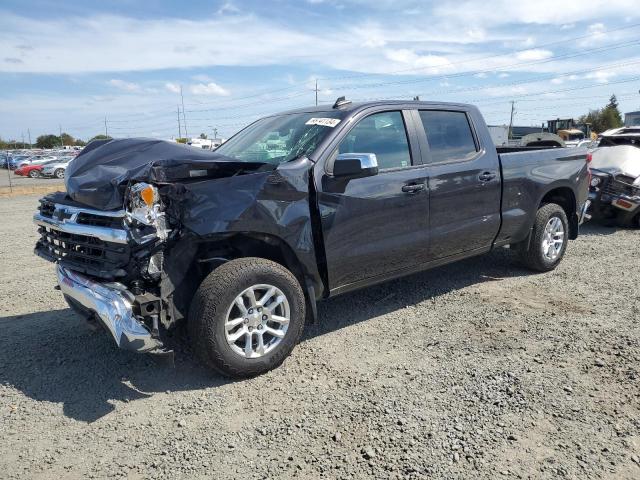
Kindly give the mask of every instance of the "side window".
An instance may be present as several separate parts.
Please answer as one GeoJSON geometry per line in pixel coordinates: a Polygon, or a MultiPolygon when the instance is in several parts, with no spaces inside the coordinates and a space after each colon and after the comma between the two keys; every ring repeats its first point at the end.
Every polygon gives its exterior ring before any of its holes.
{"type": "Polygon", "coordinates": [[[420,111],[419,113],[429,144],[432,162],[455,161],[462,161],[470,159],[477,153],[477,147],[467,116],[465,112],[445,111],[420,111]]]}
{"type": "Polygon", "coordinates": [[[363,119],[354,127],[350,131],[340,144],[338,148],[338,153],[374,153],[377,158],[379,169],[388,169],[402,167],[407,167],[411,165],[411,157],[404,123],[401,111],[392,111],[373,114],[363,119]]]}

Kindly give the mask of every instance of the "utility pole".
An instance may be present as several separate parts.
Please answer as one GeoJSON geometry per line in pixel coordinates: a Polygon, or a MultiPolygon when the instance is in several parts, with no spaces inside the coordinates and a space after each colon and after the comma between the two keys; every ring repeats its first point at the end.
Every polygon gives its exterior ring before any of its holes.
{"type": "Polygon", "coordinates": [[[186,138],[190,137],[188,135],[186,119],[185,113],[184,102],[183,94],[182,85],[180,87],[180,91],[182,106],[183,119],[185,131],[185,136],[186,138]]]}
{"type": "Polygon", "coordinates": [[[33,148],[32,147],[30,132],[30,129],[28,129],[28,135],[29,145],[29,149],[33,148]]]}
{"type": "Polygon", "coordinates": [[[105,136],[109,137],[108,136],[108,131],[107,122],[107,118],[105,115],[104,120],[105,132],[105,136]]]}
{"type": "Polygon", "coordinates": [[[179,133],[178,136],[179,139],[182,138],[181,133],[180,113],[180,107],[178,104],[177,109],[177,116],[179,133]]]}
{"type": "Polygon", "coordinates": [[[318,103],[318,82],[316,78],[315,83],[315,104],[317,107],[318,103]]]}
{"type": "Polygon", "coordinates": [[[64,150],[64,143],[62,138],[62,134],[61,125],[59,125],[60,138],[62,147],[64,150]]]}
{"type": "Polygon", "coordinates": [[[511,110],[509,127],[508,134],[508,140],[511,140],[512,138],[513,119],[514,115],[514,109],[515,101],[512,100],[511,103],[511,110]]]}

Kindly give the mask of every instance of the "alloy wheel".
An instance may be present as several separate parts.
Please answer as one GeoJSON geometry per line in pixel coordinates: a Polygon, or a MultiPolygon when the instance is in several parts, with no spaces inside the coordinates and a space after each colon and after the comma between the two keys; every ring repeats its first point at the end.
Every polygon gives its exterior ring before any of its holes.
{"type": "Polygon", "coordinates": [[[225,337],[232,350],[237,354],[245,358],[258,358],[268,354],[279,346],[286,334],[290,321],[290,306],[285,294],[278,288],[272,285],[264,284],[258,284],[248,288],[235,298],[228,310],[225,319],[225,337]]]}
{"type": "Polygon", "coordinates": [[[546,225],[542,239],[542,252],[545,258],[551,261],[555,261],[561,253],[565,240],[565,233],[562,221],[559,217],[554,216],[550,218],[546,225]]]}

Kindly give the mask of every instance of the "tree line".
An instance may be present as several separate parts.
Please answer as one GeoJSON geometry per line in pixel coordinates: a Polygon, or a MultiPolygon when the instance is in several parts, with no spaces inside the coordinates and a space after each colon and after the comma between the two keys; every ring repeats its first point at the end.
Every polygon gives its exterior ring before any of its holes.
{"type": "Polygon", "coordinates": [[[600,109],[590,110],[587,114],[583,115],[578,118],[578,123],[583,124],[591,124],[591,130],[597,133],[601,133],[609,129],[622,127],[623,123],[622,116],[618,106],[618,102],[616,96],[612,95],[607,105],[600,109]]]}
{"type": "Polygon", "coordinates": [[[28,143],[14,140],[5,141],[0,138],[0,150],[13,149],[26,149],[36,147],[34,148],[46,149],[61,148],[65,146],[84,146],[93,140],[106,139],[112,138],[103,134],[96,135],[86,142],[81,139],[77,139],[67,133],[63,132],[61,135],[47,134],[41,135],[37,137],[35,144],[29,145],[28,143]]]}

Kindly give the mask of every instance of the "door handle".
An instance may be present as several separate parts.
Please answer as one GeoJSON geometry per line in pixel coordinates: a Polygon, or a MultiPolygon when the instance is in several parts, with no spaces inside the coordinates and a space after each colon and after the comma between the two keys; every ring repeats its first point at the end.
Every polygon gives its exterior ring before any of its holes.
{"type": "Polygon", "coordinates": [[[483,182],[487,182],[494,179],[496,176],[496,174],[491,172],[482,172],[478,177],[479,180],[483,182]]]}
{"type": "Polygon", "coordinates": [[[405,185],[401,187],[402,192],[409,193],[411,194],[419,192],[425,189],[425,185],[426,184],[423,183],[419,184],[411,184],[405,185]]]}

